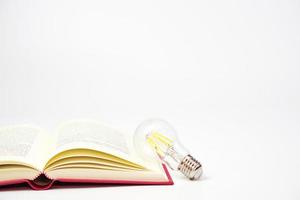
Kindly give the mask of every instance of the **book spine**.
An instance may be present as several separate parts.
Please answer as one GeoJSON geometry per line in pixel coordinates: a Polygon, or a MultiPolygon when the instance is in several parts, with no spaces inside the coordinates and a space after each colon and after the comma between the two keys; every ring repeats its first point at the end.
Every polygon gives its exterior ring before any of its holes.
{"type": "Polygon", "coordinates": [[[51,188],[55,181],[56,180],[53,180],[49,178],[44,174],[43,173],[41,174],[33,180],[26,180],[26,181],[31,188],[35,190],[45,190],[51,188]]]}

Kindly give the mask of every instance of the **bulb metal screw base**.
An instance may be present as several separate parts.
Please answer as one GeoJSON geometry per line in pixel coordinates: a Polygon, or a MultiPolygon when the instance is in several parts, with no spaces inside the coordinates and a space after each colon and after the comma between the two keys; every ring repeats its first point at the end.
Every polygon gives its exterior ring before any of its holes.
{"type": "Polygon", "coordinates": [[[186,155],[181,162],[178,167],[179,172],[180,171],[187,177],[191,180],[195,180],[199,179],[202,174],[203,170],[202,171],[202,166],[199,161],[198,161],[190,155],[186,155]]]}

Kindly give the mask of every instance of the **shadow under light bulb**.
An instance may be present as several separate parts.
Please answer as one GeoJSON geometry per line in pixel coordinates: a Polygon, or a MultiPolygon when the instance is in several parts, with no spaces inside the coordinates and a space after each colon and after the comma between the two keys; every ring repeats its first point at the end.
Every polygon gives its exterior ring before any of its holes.
{"type": "Polygon", "coordinates": [[[195,180],[199,179],[202,174],[202,165],[195,159],[194,159],[178,140],[176,132],[169,123],[163,120],[155,119],[150,119],[143,122],[138,126],[135,132],[135,143],[136,147],[139,151],[147,152],[151,151],[156,150],[155,151],[164,163],[166,163],[170,168],[174,170],[178,170],[191,180],[195,180]]]}

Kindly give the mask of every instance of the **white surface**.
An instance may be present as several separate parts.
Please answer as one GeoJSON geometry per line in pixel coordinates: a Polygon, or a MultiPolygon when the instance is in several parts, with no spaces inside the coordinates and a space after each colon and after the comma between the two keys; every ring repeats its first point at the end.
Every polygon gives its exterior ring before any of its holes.
{"type": "Polygon", "coordinates": [[[102,119],[119,128],[132,131],[141,120],[150,117],[159,117],[170,121],[180,133],[182,141],[204,165],[204,178],[198,182],[193,182],[174,176],[175,186],[157,186],[107,187],[72,189],[60,189],[45,191],[0,191],[0,199],[95,199],[156,199],[160,198],[171,199],[300,199],[299,145],[300,95],[299,67],[300,63],[300,4],[297,0],[283,1],[272,0],[254,1],[123,1],[57,1],[22,1],[0,0],[0,124],[29,122],[38,124],[51,130],[55,124],[64,119],[92,117],[102,119]]]}

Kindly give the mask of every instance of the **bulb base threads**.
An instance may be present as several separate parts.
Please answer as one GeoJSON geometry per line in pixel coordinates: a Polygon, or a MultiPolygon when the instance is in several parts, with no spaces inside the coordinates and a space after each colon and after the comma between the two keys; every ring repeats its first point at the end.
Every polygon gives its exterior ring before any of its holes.
{"type": "Polygon", "coordinates": [[[202,166],[199,161],[198,161],[190,155],[188,155],[183,158],[178,167],[179,172],[180,171],[187,177],[191,180],[195,180],[199,179],[202,174],[203,170],[202,171],[202,166]]]}

